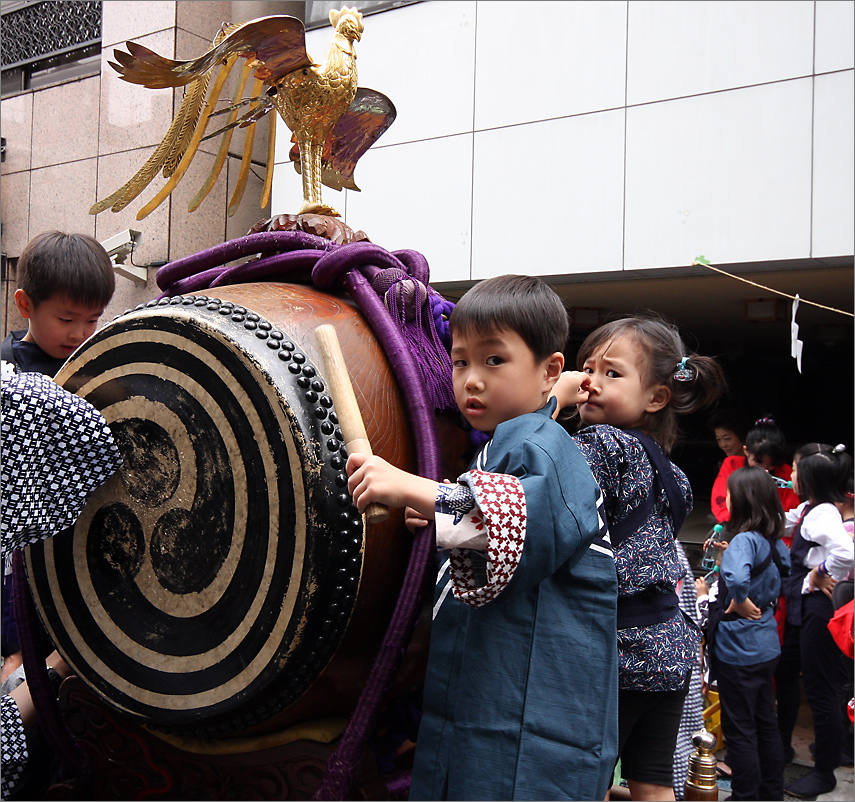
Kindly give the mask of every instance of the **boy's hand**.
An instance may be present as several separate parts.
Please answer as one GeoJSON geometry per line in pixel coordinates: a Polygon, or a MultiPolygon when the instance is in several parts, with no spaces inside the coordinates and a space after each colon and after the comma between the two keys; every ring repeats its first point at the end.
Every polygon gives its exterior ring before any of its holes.
{"type": "MultiPolygon", "coordinates": [[[[409,531],[414,533],[416,529],[421,528],[428,525],[433,516],[429,519],[424,516],[413,508],[408,506],[405,510],[405,526],[409,531]]],[[[454,484],[449,479],[444,479],[442,484],[449,485],[454,484]]]]}
{"type": "Polygon", "coordinates": [[[425,520],[432,520],[434,516],[435,504],[438,483],[398,469],[379,457],[355,453],[348,457],[346,469],[349,476],[348,488],[359,511],[363,512],[370,502],[378,502],[390,507],[410,507],[425,520]]]}
{"type": "Polygon", "coordinates": [[[699,577],[695,579],[695,585],[696,593],[698,597],[706,595],[709,595],[709,587],[704,578],[705,577],[699,577]]]}
{"type": "Polygon", "coordinates": [[[563,408],[586,402],[589,395],[588,388],[590,381],[588,374],[578,371],[566,371],[561,373],[552,390],[550,397],[555,397],[557,401],[557,407],[556,414],[563,408]]]}
{"type": "Polygon", "coordinates": [[[418,529],[428,525],[429,521],[417,511],[411,507],[407,506],[405,510],[405,525],[408,530],[413,533],[418,529]]]}
{"type": "Polygon", "coordinates": [[[731,601],[724,613],[736,612],[740,617],[753,620],[759,620],[762,616],[762,611],[747,597],[744,602],[738,603],[734,600],[731,601]]]}

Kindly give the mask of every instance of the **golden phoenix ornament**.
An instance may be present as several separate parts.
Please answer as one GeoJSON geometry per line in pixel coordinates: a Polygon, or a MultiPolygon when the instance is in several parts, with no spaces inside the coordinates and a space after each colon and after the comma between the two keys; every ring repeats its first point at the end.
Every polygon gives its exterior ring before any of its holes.
{"type": "Polygon", "coordinates": [[[90,208],[90,214],[122,210],[140,194],[160,172],[169,181],[136,215],[140,221],[168,198],[186,172],[202,141],[222,135],[219,151],[207,179],[188,207],[192,213],[210,192],[224,164],[234,127],[248,128],[238,181],[227,210],[233,216],[242,198],[250,170],[255,124],[266,116],[269,123],[267,162],[261,206],[268,205],[272,181],[276,112],[292,132],[291,159],[302,176],[303,204],[298,212],[339,216],[336,210],[322,202],[321,186],[359,190],[353,178],[356,162],[395,120],[394,104],[380,92],[358,86],[354,43],[360,40],[364,28],[360,11],[346,6],[329,14],[334,33],[324,63],[316,64],[305,51],[305,29],[301,20],[285,15],[268,16],[238,25],[224,24],[208,50],[198,58],[185,61],[170,60],[135,42],[126,42],[127,51],[114,50],[115,62],[109,62],[123,80],[149,88],[187,87],[181,105],[160,145],[139,171],[122,187],[90,208]],[[231,101],[223,108],[216,108],[229,75],[240,59],[244,60],[231,101]],[[212,117],[227,114],[225,125],[208,135],[205,131],[212,117]],[[251,74],[254,81],[249,98],[242,97],[251,74]]]}

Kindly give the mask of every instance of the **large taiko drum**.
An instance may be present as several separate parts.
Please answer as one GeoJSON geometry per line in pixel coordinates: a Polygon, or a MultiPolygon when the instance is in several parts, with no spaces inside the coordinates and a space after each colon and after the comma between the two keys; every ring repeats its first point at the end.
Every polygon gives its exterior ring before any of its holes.
{"type": "Polygon", "coordinates": [[[399,510],[384,525],[367,527],[346,489],[345,449],[314,337],[315,326],[328,321],[336,328],[374,452],[406,470],[414,470],[414,452],[401,397],[376,337],[350,301],[299,285],[263,283],[216,288],[201,296],[180,296],[146,304],[106,325],[62,368],[56,380],[92,403],[106,417],[123,455],[124,467],[95,494],[72,530],[30,548],[25,563],[38,610],[54,642],[80,678],[110,706],[156,728],[210,737],[262,731],[309,718],[350,713],[378,649],[406,567],[409,543],[399,510]]]}

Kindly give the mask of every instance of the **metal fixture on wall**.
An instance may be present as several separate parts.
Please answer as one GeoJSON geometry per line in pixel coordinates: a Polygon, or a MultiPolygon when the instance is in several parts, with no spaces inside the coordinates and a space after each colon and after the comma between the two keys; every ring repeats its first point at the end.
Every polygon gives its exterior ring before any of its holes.
{"type": "Polygon", "coordinates": [[[128,229],[105,240],[101,243],[110,258],[116,273],[137,283],[146,283],[148,279],[147,266],[138,266],[131,264],[125,264],[126,260],[132,256],[134,250],[142,241],[142,232],[128,229]]]}

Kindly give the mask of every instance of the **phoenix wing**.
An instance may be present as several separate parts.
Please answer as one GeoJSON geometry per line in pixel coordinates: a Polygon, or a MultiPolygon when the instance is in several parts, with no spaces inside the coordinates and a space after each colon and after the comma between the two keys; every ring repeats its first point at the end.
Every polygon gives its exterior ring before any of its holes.
{"type": "MultiPolygon", "coordinates": [[[[348,110],[339,120],[325,142],[322,158],[322,184],[337,190],[344,188],[360,191],[353,178],[357,161],[379,138],[389,128],[396,118],[396,110],[391,100],[381,93],[368,88],[360,87],[348,110]]],[[[297,171],[301,171],[299,149],[295,143],[289,155],[297,171]]]]}
{"type": "MultiPolygon", "coordinates": [[[[200,57],[184,62],[165,58],[137,43],[127,42],[128,52],[113,50],[117,63],[110,62],[123,80],[150,88],[187,87],[181,106],[165,136],[150,158],[128,182],[108,197],[95,203],[89,211],[93,215],[110,208],[116,213],[124,208],[146,188],[160,171],[169,181],[152,200],[139,211],[136,219],[142,220],[167,198],[186,172],[197,150],[229,75],[239,58],[246,59],[231,105],[222,111],[229,113],[226,126],[215,133],[229,132],[223,140],[213,167],[202,188],[190,204],[191,211],[199,205],[216,181],[224,163],[232,128],[236,125],[252,125],[273,110],[271,99],[263,90],[293,70],[314,65],[305,50],[305,32],[302,22],[294,17],[279,15],[257,19],[237,26],[224,26],[210,49],[200,57]],[[242,102],[240,96],[252,70],[255,78],[250,99],[242,102]],[[250,107],[237,121],[237,109],[246,104],[250,107]],[[208,89],[218,64],[220,69],[209,93],[208,89]]],[[[234,214],[241,199],[250,167],[254,129],[253,125],[246,136],[240,174],[229,207],[229,213],[234,214]]],[[[275,129],[275,113],[269,116],[268,170],[262,194],[269,196],[273,163],[272,152],[275,129]]]]}
{"type": "Polygon", "coordinates": [[[114,56],[119,63],[108,62],[121,76],[123,80],[150,88],[176,87],[188,84],[231,56],[235,55],[257,61],[255,77],[272,84],[294,70],[315,65],[306,52],[304,26],[300,20],[292,16],[276,15],[254,20],[237,26],[203,55],[195,59],[184,61],[176,61],[166,58],[135,42],[127,42],[128,53],[114,49],[114,56]]]}

